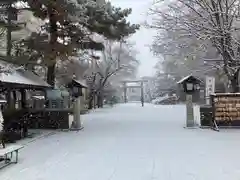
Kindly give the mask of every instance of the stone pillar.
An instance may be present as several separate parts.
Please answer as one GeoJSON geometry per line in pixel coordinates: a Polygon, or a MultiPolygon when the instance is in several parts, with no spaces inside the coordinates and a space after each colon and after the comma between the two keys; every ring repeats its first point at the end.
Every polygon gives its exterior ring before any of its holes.
{"type": "Polygon", "coordinates": [[[187,94],[186,97],[186,109],[187,113],[186,122],[186,127],[194,127],[195,125],[194,120],[194,116],[193,105],[192,96],[191,94],[187,94]]]}
{"type": "Polygon", "coordinates": [[[80,95],[77,99],[76,97],[76,101],[75,99],[73,110],[74,110],[73,119],[74,117],[73,121],[73,125],[72,129],[75,130],[81,130],[83,128],[82,123],[80,117],[81,101],[81,97],[80,95]]]}

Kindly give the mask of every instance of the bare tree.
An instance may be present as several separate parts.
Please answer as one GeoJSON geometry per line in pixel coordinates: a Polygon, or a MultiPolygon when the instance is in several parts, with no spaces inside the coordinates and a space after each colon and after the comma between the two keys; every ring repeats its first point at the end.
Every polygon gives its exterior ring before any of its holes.
{"type": "MultiPolygon", "coordinates": [[[[125,78],[130,77],[135,74],[139,64],[138,60],[136,58],[136,53],[131,45],[126,43],[120,44],[119,42],[107,41],[105,43],[105,49],[101,54],[100,58],[99,59],[95,57],[93,63],[93,67],[88,70],[86,74],[86,78],[87,78],[91,88],[96,94],[97,92],[98,100],[98,106],[100,107],[102,106],[103,98],[103,93],[105,89],[105,87],[110,81],[113,83],[119,82],[125,78]]],[[[90,93],[90,94],[92,98],[92,93],[90,93]]]]}
{"type": "Polygon", "coordinates": [[[195,40],[198,47],[201,47],[206,50],[210,47],[214,47],[221,56],[219,60],[223,61],[222,62],[222,69],[228,78],[232,88],[233,92],[239,92],[239,73],[240,69],[239,58],[240,48],[239,39],[239,35],[240,0],[177,0],[168,2],[163,1],[158,1],[151,10],[154,15],[154,23],[151,27],[166,31],[169,30],[177,32],[179,37],[188,37],[195,40]]]}
{"type": "Polygon", "coordinates": [[[60,60],[58,61],[56,71],[56,85],[59,86],[64,86],[70,82],[72,82],[71,81],[74,75],[77,79],[83,79],[84,75],[84,74],[90,67],[90,63],[89,61],[91,57],[90,56],[88,52],[89,51],[80,51],[75,55],[77,56],[72,56],[67,59],[69,60],[63,60],[65,61],[60,60]]]}

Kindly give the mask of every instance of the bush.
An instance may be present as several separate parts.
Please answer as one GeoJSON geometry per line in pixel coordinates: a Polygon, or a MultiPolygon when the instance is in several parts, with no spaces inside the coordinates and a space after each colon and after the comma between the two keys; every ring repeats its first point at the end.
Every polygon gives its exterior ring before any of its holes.
{"type": "Polygon", "coordinates": [[[15,143],[16,141],[21,139],[21,133],[20,132],[12,131],[8,131],[3,133],[3,138],[5,143],[15,143]]]}

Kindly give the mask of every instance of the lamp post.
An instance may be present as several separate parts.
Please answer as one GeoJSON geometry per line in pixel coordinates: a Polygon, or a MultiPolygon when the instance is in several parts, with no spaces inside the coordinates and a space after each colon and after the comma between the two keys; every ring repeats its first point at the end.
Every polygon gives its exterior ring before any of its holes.
{"type": "Polygon", "coordinates": [[[196,124],[194,120],[193,102],[193,95],[195,91],[199,91],[200,89],[200,83],[203,82],[199,79],[191,75],[190,75],[183,78],[179,81],[176,83],[179,84],[181,86],[186,94],[186,128],[194,128],[196,124]]]}
{"type": "Polygon", "coordinates": [[[193,93],[196,91],[200,90],[200,87],[198,83],[194,82],[186,82],[185,86],[186,98],[186,111],[187,115],[186,120],[186,128],[194,128],[196,125],[194,118],[193,101],[193,93]]]}
{"type": "Polygon", "coordinates": [[[82,88],[84,88],[80,83],[73,79],[72,82],[68,86],[70,89],[71,96],[73,97],[73,121],[72,125],[71,130],[79,130],[83,129],[83,126],[80,118],[81,104],[81,96],[83,95],[82,90],[82,88]]]}

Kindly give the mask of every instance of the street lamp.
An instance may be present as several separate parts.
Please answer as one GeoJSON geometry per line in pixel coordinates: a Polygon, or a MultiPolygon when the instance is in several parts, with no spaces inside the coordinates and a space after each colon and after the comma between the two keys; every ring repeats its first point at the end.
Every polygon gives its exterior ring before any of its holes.
{"type": "Polygon", "coordinates": [[[200,85],[195,83],[198,83],[194,81],[187,81],[183,84],[184,87],[184,91],[189,94],[189,93],[193,93],[198,90],[200,90],[200,85]]]}
{"type": "Polygon", "coordinates": [[[186,85],[186,92],[193,92],[194,90],[194,84],[190,82],[187,82],[186,85]]]}
{"type": "Polygon", "coordinates": [[[73,86],[70,92],[72,96],[72,97],[79,98],[77,97],[82,96],[82,88],[81,87],[73,86]]]}

